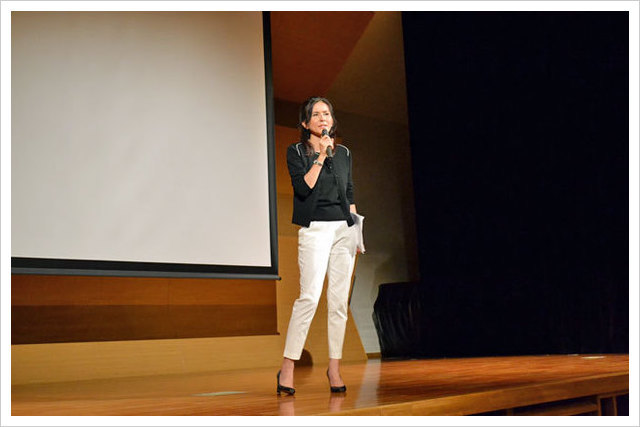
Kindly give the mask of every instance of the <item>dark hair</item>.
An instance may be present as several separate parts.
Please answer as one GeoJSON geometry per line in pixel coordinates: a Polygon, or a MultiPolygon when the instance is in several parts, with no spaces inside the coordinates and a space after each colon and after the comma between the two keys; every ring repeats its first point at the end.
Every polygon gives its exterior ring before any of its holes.
{"type": "Polygon", "coordinates": [[[334,123],[329,131],[329,135],[331,138],[335,138],[338,123],[334,113],[333,107],[330,101],[324,97],[314,96],[305,100],[300,107],[298,125],[297,125],[301,132],[300,138],[307,148],[307,155],[313,155],[313,149],[309,142],[311,132],[302,125],[303,123],[308,124],[311,119],[314,105],[319,102],[325,103],[329,108],[334,123]]]}

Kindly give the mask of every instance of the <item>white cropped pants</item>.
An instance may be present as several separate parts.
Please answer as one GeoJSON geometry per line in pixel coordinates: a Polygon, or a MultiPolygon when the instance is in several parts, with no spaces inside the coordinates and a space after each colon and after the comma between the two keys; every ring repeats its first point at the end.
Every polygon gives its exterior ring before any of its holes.
{"type": "Polygon", "coordinates": [[[286,337],[284,357],[294,360],[300,359],[311,322],[315,314],[322,291],[325,276],[328,272],[327,302],[328,308],[328,338],[329,358],[341,359],[348,311],[348,300],[351,278],[354,266],[356,250],[355,227],[349,227],[346,221],[312,221],[309,226],[300,228],[298,235],[298,259],[300,274],[300,296],[294,303],[286,337]]]}

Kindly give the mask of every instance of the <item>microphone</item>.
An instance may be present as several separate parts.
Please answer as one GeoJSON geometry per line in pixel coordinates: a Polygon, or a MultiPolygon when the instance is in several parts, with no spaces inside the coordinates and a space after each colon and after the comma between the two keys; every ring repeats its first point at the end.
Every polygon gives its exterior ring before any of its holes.
{"type": "MultiPolygon", "coordinates": [[[[333,157],[332,147],[330,146],[328,146],[326,150],[327,157],[333,157]]],[[[327,129],[323,129],[322,131],[322,135],[323,137],[327,135],[328,135],[328,133],[327,129]]]]}

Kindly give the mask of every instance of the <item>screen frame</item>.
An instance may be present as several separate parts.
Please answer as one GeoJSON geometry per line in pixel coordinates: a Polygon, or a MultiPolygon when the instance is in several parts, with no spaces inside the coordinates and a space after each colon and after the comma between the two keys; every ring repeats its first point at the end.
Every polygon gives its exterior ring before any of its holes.
{"type": "Polygon", "coordinates": [[[97,276],[152,277],[198,278],[251,279],[279,280],[278,269],[277,195],[275,168],[275,130],[274,97],[272,71],[272,53],[270,12],[262,11],[264,62],[267,140],[270,246],[270,266],[199,264],[148,262],[92,260],[76,259],[11,257],[11,274],[97,276]]]}

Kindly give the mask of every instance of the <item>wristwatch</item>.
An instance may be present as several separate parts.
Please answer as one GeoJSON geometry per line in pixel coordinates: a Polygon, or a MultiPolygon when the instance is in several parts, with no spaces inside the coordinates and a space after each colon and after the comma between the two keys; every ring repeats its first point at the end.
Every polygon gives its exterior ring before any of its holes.
{"type": "Polygon", "coordinates": [[[314,160],[313,163],[314,164],[318,165],[322,167],[323,165],[324,164],[318,161],[319,160],[314,160]]]}

